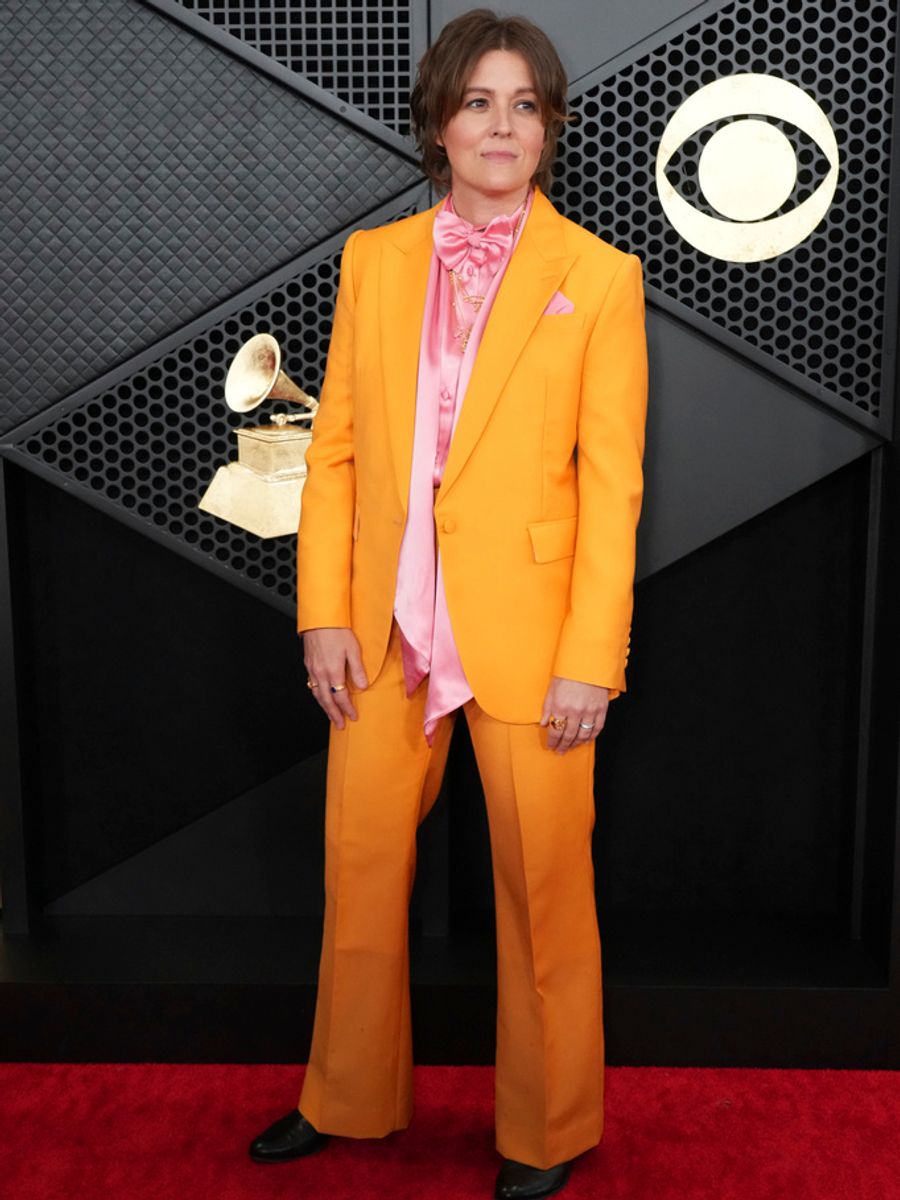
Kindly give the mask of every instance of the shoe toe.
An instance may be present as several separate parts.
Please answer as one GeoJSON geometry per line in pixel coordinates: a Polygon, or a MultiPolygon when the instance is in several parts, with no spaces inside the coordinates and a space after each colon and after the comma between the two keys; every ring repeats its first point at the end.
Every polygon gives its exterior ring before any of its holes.
{"type": "Polygon", "coordinates": [[[249,1154],[255,1161],[270,1162],[281,1161],[302,1156],[321,1148],[329,1142],[329,1135],[319,1133],[295,1108],[274,1122],[250,1143],[249,1154]]]}
{"type": "Polygon", "coordinates": [[[534,1200],[558,1192],[567,1182],[571,1167],[571,1162],[564,1162],[544,1170],[513,1160],[505,1160],[497,1178],[495,1190],[495,1200],[534,1200]]]}
{"type": "Polygon", "coordinates": [[[277,1120],[268,1127],[252,1141],[250,1148],[251,1153],[262,1154],[277,1154],[290,1149],[292,1144],[292,1137],[295,1137],[299,1126],[299,1111],[287,1114],[277,1120]]]}

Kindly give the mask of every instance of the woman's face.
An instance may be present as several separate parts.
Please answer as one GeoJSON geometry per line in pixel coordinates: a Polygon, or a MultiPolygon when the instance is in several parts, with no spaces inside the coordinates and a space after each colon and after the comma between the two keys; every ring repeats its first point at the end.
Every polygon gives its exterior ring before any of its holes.
{"type": "Polygon", "coordinates": [[[443,145],[450,163],[454,196],[475,192],[495,200],[507,198],[515,204],[523,197],[538,165],[545,138],[545,132],[530,67],[518,51],[495,50],[484,53],[468,79],[461,107],[444,128],[438,144],[443,145]]]}

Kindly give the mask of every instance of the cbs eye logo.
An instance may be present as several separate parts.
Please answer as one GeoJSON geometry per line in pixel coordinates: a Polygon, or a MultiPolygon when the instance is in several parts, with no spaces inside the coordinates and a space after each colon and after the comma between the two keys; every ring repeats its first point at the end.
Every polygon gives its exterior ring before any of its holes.
{"type": "Polygon", "coordinates": [[[755,262],[772,258],[798,245],[815,229],[827,211],[837,187],[839,162],[836,138],[823,110],[808,94],[792,83],[763,74],[747,73],[720,78],[691,94],[672,115],[661,137],[656,160],[656,185],[662,208],[674,228],[691,244],[709,256],[735,262],[755,262]],[[830,165],[827,174],[813,194],[787,213],[771,217],[791,194],[797,179],[797,157],[789,140],[779,128],[747,113],[767,115],[790,121],[816,141],[830,165]],[[728,116],[742,117],[718,129],[703,146],[698,167],[698,182],[708,202],[724,219],[702,213],[675,190],[664,170],[682,143],[705,125],[728,116]]]}

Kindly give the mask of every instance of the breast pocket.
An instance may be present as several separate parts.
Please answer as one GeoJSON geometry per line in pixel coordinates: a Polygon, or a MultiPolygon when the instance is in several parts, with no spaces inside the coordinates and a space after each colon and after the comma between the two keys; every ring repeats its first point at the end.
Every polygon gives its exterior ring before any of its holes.
{"type": "Polygon", "coordinates": [[[542,315],[528,338],[522,358],[527,367],[535,375],[566,385],[580,375],[584,353],[586,332],[585,314],[576,313],[542,315]]]}
{"type": "Polygon", "coordinates": [[[566,335],[571,332],[580,330],[584,328],[586,318],[584,313],[572,312],[568,313],[543,314],[539,319],[535,332],[545,329],[551,330],[556,334],[566,335]]]}
{"type": "Polygon", "coordinates": [[[585,336],[586,322],[585,314],[577,312],[563,314],[544,314],[538,320],[529,338],[529,344],[539,347],[541,353],[554,355],[559,358],[569,356],[574,348],[581,344],[585,336]]]}

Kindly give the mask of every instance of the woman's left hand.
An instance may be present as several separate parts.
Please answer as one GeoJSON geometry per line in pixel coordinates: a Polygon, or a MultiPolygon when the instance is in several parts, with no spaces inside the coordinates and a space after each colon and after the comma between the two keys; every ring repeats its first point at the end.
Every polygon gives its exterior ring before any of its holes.
{"type": "Polygon", "coordinates": [[[609,699],[609,688],[554,676],[551,681],[544,703],[540,725],[548,725],[551,716],[558,718],[566,718],[566,723],[560,730],[549,725],[547,744],[548,748],[562,754],[574,744],[579,745],[597,737],[605,722],[609,699]],[[581,722],[593,725],[588,729],[580,727],[581,722]]]}

